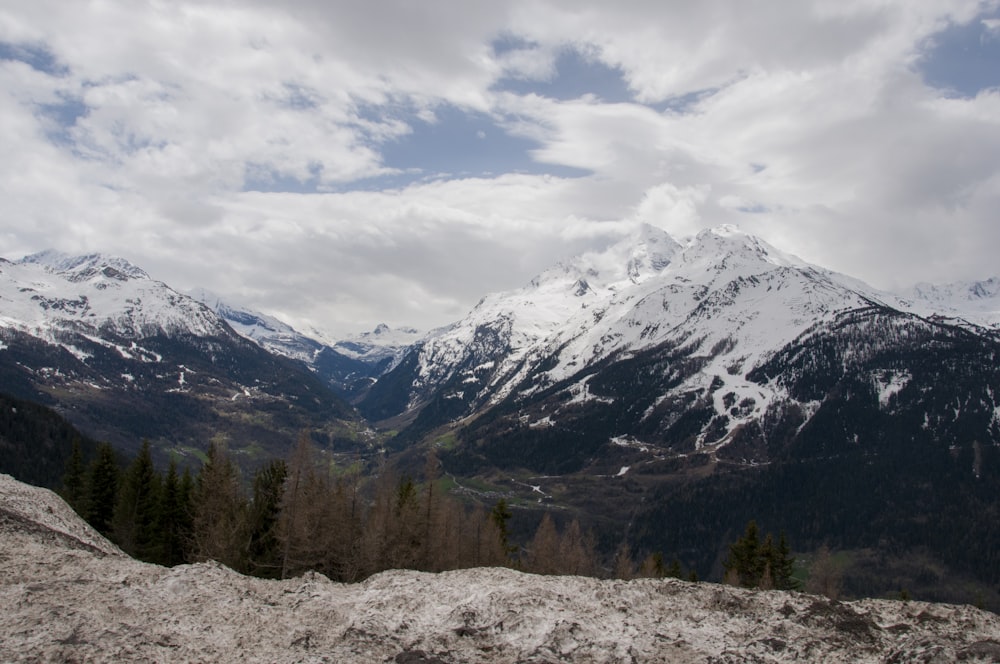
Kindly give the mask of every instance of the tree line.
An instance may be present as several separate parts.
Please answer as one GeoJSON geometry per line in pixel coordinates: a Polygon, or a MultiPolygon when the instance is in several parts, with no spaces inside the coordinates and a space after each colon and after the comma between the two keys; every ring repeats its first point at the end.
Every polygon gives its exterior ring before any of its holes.
{"type": "MultiPolygon", "coordinates": [[[[428,454],[422,484],[384,468],[366,480],[357,472],[335,473],[303,434],[287,460],[273,460],[257,470],[249,483],[243,481],[224,444],[212,443],[198,472],[180,471],[173,460],[163,474],[154,469],[149,442],[144,442],[138,455],[123,469],[110,445],[100,444],[92,460],[86,464],[79,446],[74,446],[63,480],[62,496],[88,523],[135,558],[167,566],[214,559],[240,572],[264,578],[288,578],[312,570],[342,582],[358,581],[380,571],[399,567],[433,572],[482,566],[509,566],[536,574],[697,579],[693,569],[685,575],[677,559],[667,565],[659,552],[634,560],[627,545],[622,544],[609,567],[603,566],[594,535],[573,518],[560,528],[550,513],[544,513],[533,537],[521,546],[511,541],[509,523],[514,513],[503,498],[490,509],[466,504],[447,492],[439,478],[439,462],[432,449],[428,454]]],[[[755,529],[731,547],[741,585],[760,585],[761,577],[776,579],[771,587],[790,587],[791,559],[783,536],[779,545],[757,543],[755,529]],[[742,566],[746,557],[763,556],[751,576],[747,576],[742,566]]]]}
{"type": "Polygon", "coordinates": [[[356,473],[333,474],[323,463],[307,436],[302,436],[288,460],[273,460],[257,470],[246,487],[224,444],[211,444],[199,472],[180,471],[172,460],[165,474],[154,470],[149,443],[144,442],[137,457],[123,469],[110,445],[100,444],[93,459],[86,464],[79,446],[74,446],[63,480],[62,496],[88,523],[135,558],[167,566],[214,559],[240,572],[267,578],[287,578],[311,569],[339,581],[357,581],[385,569],[402,568],[435,571],[481,566],[518,566],[553,573],[596,574],[597,566],[592,537],[584,535],[575,521],[561,537],[549,520],[544,520],[535,545],[524,552],[510,541],[508,523],[513,513],[502,498],[490,511],[480,506],[467,506],[445,492],[437,478],[437,459],[430,453],[424,482],[418,485],[410,478],[399,478],[385,468],[367,482],[356,473]]]}
{"type": "Polygon", "coordinates": [[[489,512],[480,507],[468,508],[445,495],[432,480],[419,486],[408,478],[399,479],[385,469],[367,483],[356,473],[335,475],[323,466],[308,437],[303,435],[287,460],[274,460],[259,468],[246,485],[224,444],[211,443],[200,470],[179,472],[173,460],[164,475],[154,470],[148,441],[128,466],[122,470],[110,445],[100,444],[93,459],[85,465],[80,448],[74,448],[63,481],[63,497],[86,521],[129,554],[141,560],[169,566],[214,559],[240,572],[267,578],[287,578],[311,569],[339,581],[356,581],[388,568],[407,568],[437,571],[467,567],[512,564],[507,532],[508,508],[502,502],[489,512]]]}

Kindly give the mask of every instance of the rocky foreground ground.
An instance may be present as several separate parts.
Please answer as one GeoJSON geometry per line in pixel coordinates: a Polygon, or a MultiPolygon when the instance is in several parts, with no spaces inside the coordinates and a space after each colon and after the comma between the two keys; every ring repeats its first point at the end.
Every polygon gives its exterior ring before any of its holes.
{"type": "Polygon", "coordinates": [[[55,494],[0,476],[0,660],[16,662],[190,661],[213,662],[641,662],[1000,662],[1000,616],[967,606],[876,600],[837,602],[801,593],[750,591],[712,584],[661,580],[614,581],[575,577],[543,577],[495,568],[432,574],[392,570],[355,585],[336,584],[316,574],[283,582],[247,578],[214,563],[165,568],[133,561],[85,524],[55,494]]]}

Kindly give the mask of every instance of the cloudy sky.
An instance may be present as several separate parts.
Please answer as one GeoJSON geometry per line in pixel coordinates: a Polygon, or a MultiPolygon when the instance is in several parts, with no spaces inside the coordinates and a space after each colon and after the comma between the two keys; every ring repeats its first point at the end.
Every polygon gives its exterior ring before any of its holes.
{"type": "Polygon", "coordinates": [[[0,0],[0,255],[12,259],[47,248],[121,255],[179,290],[201,286],[289,321],[336,335],[369,329],[379,322],[428,328],[458,319],[486,292],[518,287],[556,260],[609,243],[643,220],[679,236],[731,222],[787,251],[884,288],[1000,275],[1000,0],[617,0],[496,0],[245,1],[0,0]]]}

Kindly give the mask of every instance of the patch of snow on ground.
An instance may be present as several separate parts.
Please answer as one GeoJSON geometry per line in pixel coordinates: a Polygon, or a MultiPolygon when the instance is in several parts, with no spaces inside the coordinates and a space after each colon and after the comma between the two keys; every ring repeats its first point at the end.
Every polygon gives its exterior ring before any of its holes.
{"type": "Polygon", "coordinates": [[[593,375],[584,378],[569,388],[572,397],[565,404],[578,404],[590,401],[596,401],[600,403],[613,403],[614,399],[610,398],[597,396],[590,393],[589,382],[593,375]]]}
{"type": "Polygon", "coordinates": [[[857,664],[890,661],[996,661],[1000,656],[1000,616],[966,606],[880,600],[837,602],[801,593],[760,592],[707,583],[695,584],[672,579],[602,580],[580,577],[536,576],[498,567],[433,574],[393,570],[353,585],[336,584],[315,573],[282,582],[244,577],[214,562],[166,568],[133,561],[83,523],[55,494],[0,476],[0,660],[12,662],[62,661],[363,662],[608,662],[770,662],[815,661],[857,664]]]}
{"type": "Polygon", "coordinates": [[[912,377],[910,373],[905,371],[886,371],[876,373],[873,377],[878,395],[880,407],[884,409],[887,407],[891,398],[902,390],[908,384],[912,377]]]}

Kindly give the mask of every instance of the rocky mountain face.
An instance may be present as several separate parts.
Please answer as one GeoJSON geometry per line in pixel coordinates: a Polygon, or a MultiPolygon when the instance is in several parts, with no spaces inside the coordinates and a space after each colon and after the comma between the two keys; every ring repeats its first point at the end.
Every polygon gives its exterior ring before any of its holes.
{"type": "Polygon", "coordinates": [[[135,451],[144,437],[152,440],[161,453],[195,454],[219,435],[249,460],[272,452],[282,455],[301,429],[313,430],[332,438],[347,429],[357,429],[354,411],[300,363],[273,354],[238,335],[209,308],[155,280],[124,260],[95,255],[74,258],[48,251],[16,262],[0,262],[0,380],[6,393],[52,406],[87,434],[135,451]]]}
{"type": "Polygon", "coordinates": [[[840,602],[801,593],[751,591],[707,583],[693,584],[670,579],[621,581],[529,575],[506,569],[486,568],[436,574],[388,571],[355,585],[335,584],[314,573],[287,582],[245,578],[213,562],[167,568],[133,561],[85,524],[53,493],[0,477],[0,659],[12,662],[46,661],[391,662],[704,662],[882,662],[947,661],[992,662],[1000,658],[1000,617],[968,606],[880,600],[840,602]]]}

